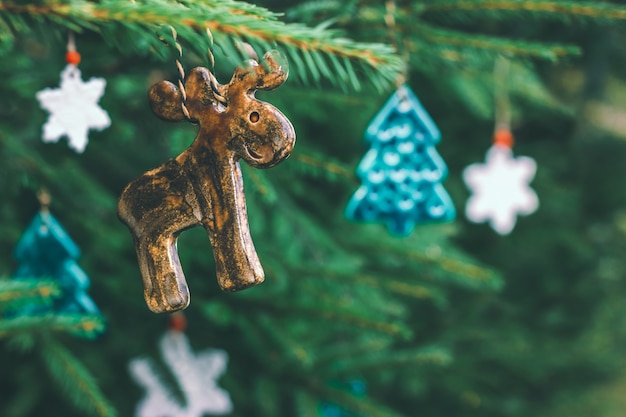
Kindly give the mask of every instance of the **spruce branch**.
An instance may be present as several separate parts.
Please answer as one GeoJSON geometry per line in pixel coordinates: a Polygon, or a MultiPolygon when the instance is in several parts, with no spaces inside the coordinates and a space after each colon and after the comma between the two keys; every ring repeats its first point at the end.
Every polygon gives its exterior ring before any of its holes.
{"type": "MultiPolygon", "coordinates": [[[[564,19],[575,17],[598,21],[618,21],[626,18],[626,7],[607,3],[512,0],[467,0],[445,1],[420,2],[416,4],[397,7],[394,11],[394,26],[391,30],[402,42],[401,49],[410,54],[411,58],[415,57],[415,67],[425,66],[424,57],[428,56],[432,61],[447,63],[461,61],[477,63],[476,51],[496,55],[503,54],[524,58],[535,58],[555,61],[564,57],[580,55],[580,48],[575,45],[523,40],[512,40],[500,35],[484,34],[450,30],[445,25],[459,19],[468,20],[467,16],[500,21],[518,16],[531,14],[537,18],[564,19]],[[432,17],[437,17],[437,23],[434,23],[432,17]]],[[[302,8],[294,8],[294,12],[288,13],[310,21],[323,18],[330,19],[337,25],[356,32],[364,27],[368,29],[361,37],[372,41],[388,40],[390,36],[385,21],[386,10],[383,3],[375,5],[362,5],[352,13],[345,13],[340,6],[316,7],[305,7],[306,13],[300,13],[302,8]]]]}
{"type": "Polygon", "coordinates": [[[422,13],[435,12],[445,12],[466,11],[473,12],[490,11],[513,12],[528,12],[551,16],[561,19],[567,16],[596,19],[622,20],[626,19],[626,7],[612,3],[569,1],[568,2],[558,1],[502,0],[457,0],[459,1],[437,2],[419,5],[418,8],[422,13]]]}
{"type": "Polygon", "coordinates": [[[358,396],[347,391],[331,387],[321,382],[309,379],[301,382],[303,388],[328,402],[336,405],[357,415],[372,417],[403,417],[403,415],[364,396],[358,396]]]}
{"type": "Polygon", "coordinates": [[[12,306],[16,304],[30,302],[44,305],[48,305],[52,302],[52,298],[56,297],[60,295],[60,288],[55,281],[38,279],[30,280],[0,280],[0,310],[12,306]]]}
{"type": "Polygon", "coordinates": [[[458,260],[444,255],[436,255],[410,250],[407,251],[400,249],[402,256],[426,264],[430,264],[442,270],[464,278],[462,282],[476,286],[482,286],[489,287],[493,289],[499,289],[503,283],[500,277],[493,271],[479,266],[464,262],[458,260]]]}
{"type": "Polygon", "coordinates": [[[41,346],[40,352],[44,363],[62,391],[77,408],[94,416],[103,417],[116,417],[117,413],[115,409],[107,400],[97,385],[92,375],[76,357],[62,345],[51,339],[45,339],[41,346]]]}
{"type": "Polygon", "coordinates": [[[315,276],[316,279],[325,279],[340,282],[351,282],[378,290],[382,290],[408,297],[423,300],[429,299],[438,305],[446,305],[447,299],[441,290],[427,284],[411,282],[411,279],[403,280],[395,278],[382,280],[377,276],[364,273],[360,273],[352,270],[342,271],[336,271],[327,267],[323,269],[312,266],[308,266],[307,270],[297,271],[302,275],[315,276]]]}
{"type": "Polygon", "coordinates": [[[319,400],[311,395],[307,391],[303,390],[299,390],[294,393],[294,399],[296,412],[295,415],[302,417],[319,417],[319,400]]]}
{"type": "MultiPolygon", "coordinates": [[[[499,55],[516,56],[522,58],[540,58],[555,62],[563,57],[580,55],[581,51],[579,47],[573,45],[559,44],[549,44],[542,42],[521,41],[482,35],[472,35],[464,32],[441,28],[421,22],[413,25],[410,29],[415,33],[420,44],[437,45],[441,47],[447,45],[454,48],[465,49],[476,49],[499,55]]],[[[413,40],[408,42],[416,50],[423,49],[413,40]]]]}
{"type": "Polygon", "coordinates": [[[314,317],[331,322],[337,322],[382,333],[409,338],[411,332],[401,321],[391,322],[388,320],[378,319],[365,317],[361,314],[344,309],[338,309],[328,305],[296,306],[285,304],[283,307],[283,315],[293,311],[293,312],[314,317]]]}
{"type": "Polygon", "coordinates": [[[379,371],[382,369],[388,369],[393,366],[399,367],[432,365],[437,366],[448,366],[452,361],[452,355],[448,350],[434,346],[416,348],[402,351],[396,350],[391,354],[388,352],[377,352],[369,353],[359,356],[353,355],[334,362],[330,364],[329,369],[330,373],[334,376],[343,375],[361,374],[367,371],[379,371]]]}
{"type": "Polygon", "coordinates": [[[252,321],[258,324],[260,329],[266,334],[268,339],[272,344],[276,350],[280,351],[282,357],[285,358],[290,366],[299,366],[309,368],[313,363],[313,353],[309,347],[301,340],[297,340],[278,322],[268,315],[260,314],[251,318],[252,321]]]}
{"type": "Polygon", "coordinates": [[[104,323],[100,317],[96,316],[68,315],[59,315],[47,314],[39,316],[21,316],[0,320],[0,338],[11,336],[24,333],[67,332],[79,336],[90,338],[94,337],[102,332],[104,328],[104,323]]]}
{"type": "Polygon", "coordinates": [[[278,197],[276,189],[273,184],[269,181],[263,171],[255,169],[250,169],[247,165],[244,169],[245,173],[245,178],[249,179],[253,186],[250,189],[257,192],[261,195],[262,200],[266,203],[272,205],[278,201],[278,197]]]}
{"type": "Polygon", "coordinates": [[[349,357],[371,354],[375,352],[388,352],[392,343],[391,337],[380,335],[376,337],[369,335],[362,339],[345,341],[341,343],[327,344],[318,347],[315,358],[315,368],[322,369],[331,368],[336,361],[349,357]]]}
{"type": "MultiPolygon", "coordinates": [[[[436,251],[421,250],[392,243],[376,247],[376,253],[371,256],[382,256],[386,258],[395,257],[407,261],[413,261],[422,266],[424,272],[424,268],[437,272],[437,278],[435,281],[439,283],[448,282],[453,282],[461,286],[471,288],[483,288],[493,290],[497,290],[501,288],[503,284],[503,279],[495,270],[487,268],[449,256],[444,255],[436,251]]],[[[356,248],[365,252],[369,249],[358,238],[345,240],[356,248]]],[[[427,274],[423,274],[415,279],[423,280],[427,279],[427,274]]]]}
{"type": "Polygon", "coordinates": [[[0,1],[0,21],[9,22],[0,26],[0,40],[11,40],[19,34],[32,31],[30,21],[57,29],[64,28],[80,32],[87,30],[99,33],[106,41],[115,42],[115,46],[123,50],[128,49],[138,52],[151,52],[162,58],[171,58],[172,48],[168,51],[156,35],[158,31],[162,40],[169,40],[165,34],[172,26],[177,32],[178,38],[198,54],[205,55],[215,44],[231,62],[238,63],[245,55],[239,45],[243,42],[247,42],[257,49],[281,48],[293,64],[297,78],[305,82],[311,77],[315,80],[325,79],[337,85],[359,87],[357,72],[362,72],[375,75],[374,85],[383,85],[394,80],[401,70],[402,62],[390,46],[377,43],[360,43],[341,37],[339,32],[321,27],[311,28],[298,23],[287,24],[277,19],[279,15],[266,9],[243,2],[228,0],[173,1],[169,0],[138,0],[133,2],[72,0],[58,0],[42,4],[7,1],[0,1]],[[212,35],[207,37],[207,29],[212,35]]]}
{"type": "Polygon", "coordinates": [[[371,331],[408,338],[412,335],[406,324],[398,320],[392,322],[389,317],[381,318],[368,317],[364,314],[353,311],[347,308],[343,308],[332,305],[321,303],[317,299],[315,304],[306,305],[295,302],[285,302],[281,301],[267,302],[263,300],[255,299],[246,299],[246,304],[247,308],[254,307],[266,312],[276,314],[281,317],[286,316],[300,317],[305,316],[332,323],[339,323],[360,328],[367,329],[371,331]]]}
{"type": "Polygon", "coordinates": [[[346,165],[327,156],[321,155],[311,151],[301,152],[293,155],[293,158],[298,161],[298,164],[293,164],[292,168],[317,177],[323,177],[330,181],[335,180],[339,177],[349,180],[352,183],[356,183],[356,178],[352,169],[346,165]]]}

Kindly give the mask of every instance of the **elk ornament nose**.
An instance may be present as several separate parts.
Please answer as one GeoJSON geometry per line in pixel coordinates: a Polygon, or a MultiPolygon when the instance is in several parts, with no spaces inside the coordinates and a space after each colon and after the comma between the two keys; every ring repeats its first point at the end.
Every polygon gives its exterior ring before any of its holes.
{"type": "MultiPolygon", "coordinates": [[[[251,166],[257,168],[270,168],[281,162],[289,156],[295,144],[295,133],[292,123],[278,110],[272,106],[270,111],[265,112],[259,117],[258,122],[264,124],[263,129],[250,129],[250,131],[243,132],[230,144],[236,152],[236,156],[242,159],[251,166]]],[[[257,112],[252,112],[250,116],[251,121],[256,118],[257,112]]]]}
{"type": "Polygon", "coordinates": [[[294,147],[296,139],[295,131],[293,126],[289,120],[281,113],[282,118],[280,120],[281,126],[280,131],[283,135],[281,139],[276,140],[275,144],[277,147],[277,151],[274,156],[273,160],[266,166],[263,166],[263,168],[268,168],[273,166],[281,162],[289,156],[294,147]]]}

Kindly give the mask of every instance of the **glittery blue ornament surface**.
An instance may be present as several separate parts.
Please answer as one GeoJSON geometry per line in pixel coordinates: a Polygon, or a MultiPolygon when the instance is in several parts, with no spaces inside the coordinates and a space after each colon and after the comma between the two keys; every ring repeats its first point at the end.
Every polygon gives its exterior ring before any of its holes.
{"type": "MultiPolygon", "coordinates": [[[[52,309],[54,313],[79,314],[100,314],[98,308],[86,292],[90,284],[89,278],[81,267],[74,261],[80,257],[80,250],[54,217],[48,211],[37,213],[18,242],[15,249],[15,257],[18,262],[18,266],[11,278],[16,279],[30,279],[43,278],[56,280],[61,288],[61,297],[55,300],[52,309]]],[[[48,312],[42,306],[24,307],[18,314],[43,314],[48,312]]]]}
{"type": "Polygon", "coordinates": [[[400,236],[408,235],[417,224],[451,221],[455,218],[456,212],[451,199],[441,183],[447,177],[447,166],[434,147],[441,139],[439,130],[408,86],[403,85],[390,98],[368,126],[364,137],[371,146],[357,167],[357,174],[363,183],[353,195],[346,208],[346,217],[356,221],[385,223],[392,234],[400,236]]]}

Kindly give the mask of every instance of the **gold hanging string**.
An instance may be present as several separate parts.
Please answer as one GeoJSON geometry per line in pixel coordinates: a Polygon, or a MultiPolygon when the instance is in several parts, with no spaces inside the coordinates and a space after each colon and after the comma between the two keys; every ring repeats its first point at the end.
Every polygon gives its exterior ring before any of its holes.
{"type": "MultiPolygon", "coordinates": [[[[187,96],[185,86],[185,72],[181,61],[183,54],[182,46],[178,40],[177,32],[173,26],[170,27],[175,47],[178,53],[175,63],[177,68],[177,82],[181,96],[181,106],[183,113],[188,120],[192,120],[187,105],[187,96]]],[[[215,98],[221,103],[226,104],[227,100],[221,93],[218,87],[219,84],[214,74],[214,70],[215,60],[213,52],[213,37],[211,32],[208,27],[206,31],[209,41],[209,47],[207,53],[210,67],[208,72],[210,80],[210,85],[215,98]]]]}
{"type": "Polygon", "coordinates": [[[511,132],[511,123],[512,117],[510,101],[508,91],[508,87],[510,72],[510,61],[501,55],[496,58],[494,66],[494,106],[495,104],[494,115],[495,120],[494,129],[494,142],[500,145],[511,147],[513,146],[513,136],[511,132]]]}
{"type": "Polygon", "coordinates": [[[191,120],[190,114],[187,108],[187,96],[184,84],[185,78],[185,73],[184,69],[180,60],[182,59],[183,53],[182,47],[177,38],[177,32],[173,26],[171,26],[171,31],[175,46],[178,52],[178,55],[175,62],[177,67],[178,73],[178,79],[177,81],[179,89],[181,93],[181,106],[183,113],[187,119],[191,120]]]}
{"type": "Polygon", "coordinates": [[[508,88],[510,68],[510,61],[502,56],[498,56],[495,61],[494,70],[494,91],[495,113],[495,130],[511,130],[511,108],[508,93],[508,88]]]}
{"type": "Polygon", "coordinates": [[[213,47],[214,41],[212,33],[208,27],[206,29],[206,33],[209,40],[209,46],[207,52],[209,63],[210,68],[209,69],[210,85],[214,95],[217,100],[224,104],[228,103],[225,97],[224,98],[218,88],[219,84],[214,74],[215,72],[215,60],[213,51],[213,47]]]}
{"type": "Polygon", "coordinates": [[[81,56],[78,52],[76,46],[74,31],[70,31],[68,36],[68,40],[66,48],[66,53],[65,55],[66,63],[71,65],[78,66],[81,60],[81,56]]]}
{"type": "Polygon", "coordinates": [[[398,54],[401,54],[403,58],[404,66],[402,71],[396,79],[396,87],[397,89],[408,81],[408,49],[400,47],[399,37],[397,29],[395,16],[397,8],[395,0],[387,0],[385,3],[385,11],[384,20],[390,42],[398,54]]]}
{"type": "Polygon", "coordinates": [[[49,212],[49,208],[51,201],[51,197],[47,189],[42,187],[37,193],[36,195],[38,200],[40,204],[40,212],[43,213],[47,213],[49,212]]]}
{"type": "Polygon", "coordinates": [[[396,34],[395,30],[396,26],[395,16],[396,8],[396,4],[394,0],[387,0],[385,4],[385,9],[386,11],[384,17],[385,24],[387,28],[389,37],[393,45],[398,53],[396,34]]]}
{"type": "Polygon", "coordinates": [[[76,47],[75,36],[73,31],[70,31],[68,37],[67,48],[67,52],[74,52],[76,51],[76,47]]]}

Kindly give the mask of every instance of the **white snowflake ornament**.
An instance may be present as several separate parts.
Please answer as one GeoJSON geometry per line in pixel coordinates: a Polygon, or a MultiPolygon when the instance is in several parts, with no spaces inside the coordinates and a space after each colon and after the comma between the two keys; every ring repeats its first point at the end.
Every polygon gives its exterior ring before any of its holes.
{"type": "Polygon", "coordinates": [[[533,213],[538,207],[539,202],[536,193],[528,186],[536,173],[536,162],[532,158],[523,156],[514,158],[510,147],[499,145],[494,145],[487,151],[485,163],[472,164],[464,169],[463,176],[464,181],[473,194],[466,204],[466,216],[470,221],[478,223],[488,221],[493,229],[501,235],[509,234],[515,226],[517,215],[527,215],[533,213]]]}
{"type": "Polygon", "coordinates": [[[43,142],[56,142],[64,135],[68,136],[69,146],[78,153],[82,153],[87,145],[89,129],[102,130],[110,126],[111,122],[108,113],[99,106],[98,102],[104,93],[106,82],[104,78],[92,78],[85,83],[81,78],[81,73],[75,64],[68,64],[62,72],[60,87],[56,89],[47,88],[38,92],[36,96],[42,108],[50,113],[47,121],[43,127],[43,142]]]}
{"type": "Polygon", "coordinates": [[[133,359],[129,364],[129,369],[132,376],[146,391],[146,396],[139,403],[136,410],[136,417],[202,417],[206,415],[223,415],[232,412],[232,404],[229,393],[217,386],[217,379],[225,371],[228,358],[227,353],[221,350],[213,349],[207,350],[196,355],[191,351],[188,340],[184,333],[170,329],[162,338],[160,344],[161,353],[164,361],[174,376],[184,397],[184,404],[180,404],[167,386],[163,382],[150,359],[144,358],[133,359]]]}

